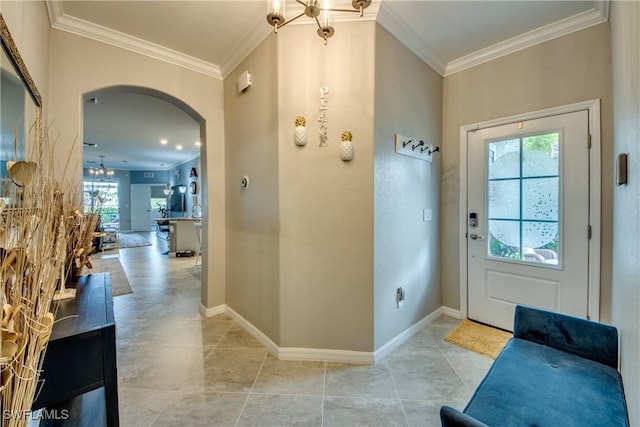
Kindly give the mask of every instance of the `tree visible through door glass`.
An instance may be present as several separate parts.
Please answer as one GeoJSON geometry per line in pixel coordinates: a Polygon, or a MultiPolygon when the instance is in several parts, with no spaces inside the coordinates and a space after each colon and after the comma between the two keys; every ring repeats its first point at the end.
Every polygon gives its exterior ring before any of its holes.
{"type": "Polygon", "coordinates": [[[487,183],[488,205],[488,253],[490,257],[515,260],[533,263],[559,265],[559,215],[559,154],[560,132],[552,132],[543,134],[490,142],[488,144],[488,179],[487,183]]]}

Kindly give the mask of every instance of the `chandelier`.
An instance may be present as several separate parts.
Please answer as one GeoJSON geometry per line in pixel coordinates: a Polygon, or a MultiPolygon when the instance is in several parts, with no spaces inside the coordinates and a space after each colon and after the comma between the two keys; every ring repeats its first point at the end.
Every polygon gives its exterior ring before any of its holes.
{"type": "Polygon", "coordinates": [[[100,155],[101,162],[99,167],[95,168],[89,168],[88,170],[89,174],[92,179],[101,180],[99,181],[111,180],[114,176],[116,172],[112,169],[106,169],[103,162],[104,156],[100,155]]]}
{"type": "Polygon", "coordinates": [[[371,0],[352,0],[352,9],[338,9],[326,7],[327,0],[324,1],[325,8],[319,5],[320,0],[310,0],[304,1],[300,0],[296,0],[297,3],[304,7],[304,10],[299,14],[287,20],[285,17],[285,0],[268,0],[268,13],[266,18],[268,23],[274,27],[274,33],[277,33],[278,29],[295,20],[305,15],[315,20],[318,26],[317,33],[324,40],[324,44],[327,45],[327,39],[333,36],[335,32],[334,28],[330,25],[329,12],[352,12],[359,13],[362,18],[364,9],[371,5],[371,0]]]}

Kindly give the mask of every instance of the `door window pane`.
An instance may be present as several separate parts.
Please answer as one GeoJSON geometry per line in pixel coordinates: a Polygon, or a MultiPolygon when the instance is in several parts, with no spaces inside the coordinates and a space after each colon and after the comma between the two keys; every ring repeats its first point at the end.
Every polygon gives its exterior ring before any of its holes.
{"type": "Polygon", "coordinates": [[[514,259],[520,259],[520,225],[519,221],[494,220],[489,220],[489,256],[496,257],[514,259]]]}
{"type": "Polygon", "coordinates": [[[489,144],[488,167],[488,174],[490,179],[520,178],[520,139],[513,139],[511,140],[497,141],[489,144]]]}
{"type": "Polygon", "coordinates": [[[487,213],[488,221],[488,255],[495,258],[512,259],[527,262],[558,265],[559,248],[559,220],[560,216],[559,195],[559,132],[553,132],[520,138],[489,142],[488,147],[487,213]]]}
{"type": "Polygon", "coordinates": [[[514,219],[518,220],[520,217],[520,194],[519,190],[520,180],[516,179],[511,179],[507,180],[503,180],[489,181],[488,185],[489,209],[489,218],[514,219]]]}
{"type": "Polygon", "coordinates": [[[524,219],[529,220],[550,220],[557,221],[558,217],[559,181],[557,177],[551,178],[537,178],[523,179],[522,184],[523,210],[522,214],[524,219]]]}
{"type": "Polygon", "coordinates": [[[559,138],[559,132],[530,136],[522,139],[523,153],[522,176],[526,177],[559,176],[558,156],[559,138]]]}

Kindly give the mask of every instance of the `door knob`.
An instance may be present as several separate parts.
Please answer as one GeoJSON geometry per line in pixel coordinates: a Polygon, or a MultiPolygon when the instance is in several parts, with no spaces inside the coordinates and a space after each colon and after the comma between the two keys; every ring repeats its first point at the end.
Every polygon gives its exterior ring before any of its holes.
{"type": "Polygon", "coordinates": [[[484,236],[476,235],[478,234],[473,233],[468,236],[473,240],[484,240],[484,236]]]}

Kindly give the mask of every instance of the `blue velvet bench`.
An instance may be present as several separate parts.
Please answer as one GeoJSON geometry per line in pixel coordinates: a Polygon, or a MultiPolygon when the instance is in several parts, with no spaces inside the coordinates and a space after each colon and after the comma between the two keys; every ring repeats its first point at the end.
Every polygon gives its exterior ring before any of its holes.
{"type": "Polygon", "coordinates": [[[462,426],[466,427],[497,426],[577,427],[600,426],[629,426],[628,417],[621,376],[618,371],[618,336],[616,328],[595,322],[538,309],[516,306],[513,336],[499,355],[462,412],[447,406],[441,408],[440,414],[443,427],[462,426]]]}

